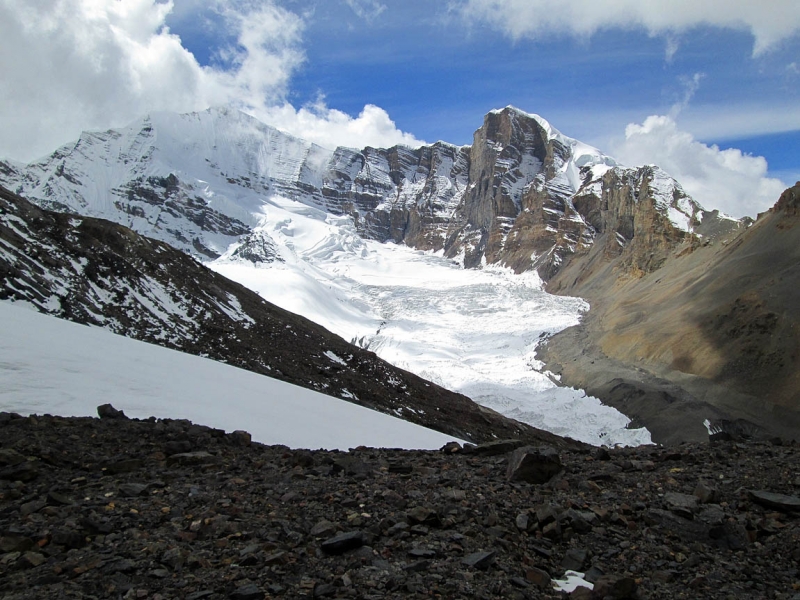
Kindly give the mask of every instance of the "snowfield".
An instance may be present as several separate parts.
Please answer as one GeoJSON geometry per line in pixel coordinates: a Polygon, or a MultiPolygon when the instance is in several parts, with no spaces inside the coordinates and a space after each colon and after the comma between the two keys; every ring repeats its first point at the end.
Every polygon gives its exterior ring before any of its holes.
{"type": "Polygon", "coordinates": [[[247,430],[255,441],[271,445],[282,444],[295,448],[347,449],[360,446],[418,449],[437,449],[455,438],[330,396],[227,365],[116,335],[99,328],[92,328],[38,313],[19,303],[0,302],[0,410],[28,414],[51,414],[65,416],[96,416],[96,406],[109,402],[132,418],[150,417],[184,419],[229,431],[247,430]]]}
{"type": "Polygon", "coordinates": [[[265,202],[258,235],[273,242],[279,259],[255,264],[232,256],[238,245],[207,266],[254,290],[270,302],[301,315],[374,352],[387,361],[470,398],[505,415],[546,430],[597,445],[636,445],[652,443],[647,429],[628,429],[629,418],[581,391],[558,386],[540,371],[542,364],[535,360],[536,347],[543,337],[576,324],[588,306],[582,299],[548,295],[535,271],[518,275],[499,267],[465,270],[460,264],[436,254],[359,238],[349,217],[339,217],[275,195],[265,202]]]}

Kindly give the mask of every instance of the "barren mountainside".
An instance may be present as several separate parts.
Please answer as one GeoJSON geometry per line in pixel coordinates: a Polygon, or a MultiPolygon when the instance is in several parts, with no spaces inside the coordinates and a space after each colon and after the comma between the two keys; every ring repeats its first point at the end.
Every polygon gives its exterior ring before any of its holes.
{"type": "Polygon", "coordinates": [[[637,421],[648,423],[656,441],[700,440],[706,435],[700,414],[715,413],[718,420],[741,420],[738,426],[753,435],[780,435],[797,438],[800,426],[800,242],[798,211],[800,184],[787,190],[772,209],[763,215],[747,230],[730,233],[715,240],[687,239],[668,255],[658,269],[640,276],[631,275],[622,257],[612,260],[596,255],[596,249],[566,267],[550,284],[551,289],[585,296],[593,307],[580,327],[568,329],[551,339],[542,353],[553,370],[561,373],[566,381],[606,400],[637,421]]]}

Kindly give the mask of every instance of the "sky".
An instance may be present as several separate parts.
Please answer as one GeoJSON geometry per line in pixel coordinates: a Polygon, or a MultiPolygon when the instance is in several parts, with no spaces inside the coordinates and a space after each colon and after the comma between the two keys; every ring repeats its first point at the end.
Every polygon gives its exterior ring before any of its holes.
{"type": "Polygon", "coordinates": [[[410,145],[440,140],[468,145],[487,111],[509,105],[541,115],[563,133],[598,147],[626,165],[659,164],[702,204],[736,216],[753,215],[770,207],[784,188],[800,179],[800,4],[795,0],[605,0],[448,0],[436,3],[407,0],[0,0],[0,156],[26,163],[78,137],[82,130],[121,127],[149,112],[163,110],[186,112],[223,104],[232,104],[275,126],[328,147],[410,145]]]}

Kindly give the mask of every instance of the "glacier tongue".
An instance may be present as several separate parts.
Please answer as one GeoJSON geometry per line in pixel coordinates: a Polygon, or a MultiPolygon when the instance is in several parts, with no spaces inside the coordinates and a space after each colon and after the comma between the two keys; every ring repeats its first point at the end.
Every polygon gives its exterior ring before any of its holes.
{"type": "Polygon", "coordinates": [[[440,254],[362,239],[356,233],[350,218],[333,216],[284,198],[271,197],[258,230],[273,239],[281,260],[258,264],[235,258],[236,247],[207,266],[255,290],[273,303],[304,316],[373,351],[386,360],[525,423],[590,443],[636,445],[651,442],[646,429],[628,429],[628,417],[577,390],[557,386],[541,371],[533,355],[541,337],[577,323],[587,305],[581,299],[548,295],[534,271],[517,276],[507,269],[492,267],[468,271],[440,254]]]}

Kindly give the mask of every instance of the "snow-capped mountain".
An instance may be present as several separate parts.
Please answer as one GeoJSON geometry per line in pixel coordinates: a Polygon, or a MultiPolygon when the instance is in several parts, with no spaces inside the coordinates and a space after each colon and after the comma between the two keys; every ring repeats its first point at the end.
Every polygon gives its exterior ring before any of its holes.
{"type": "Polygon", "coordinates": [[[470,396],[503,413],[562,434],[576,433],[591,443],[642,443],[650,434],[627,430],[627,419],[601,411],[583,392],[555,387],[534,356],[541,340],[577,322],[586,304],[544,294],[542,281],[550,291],[591,295],[597,280],[634,281],[658,272],[668,260],[746,228],[748,223],[703,210],[669,175],[654,165],[626,168],[598,150],[562,134],[541,117],[508,107],[487,114],[470,147],[438,143],[418,148],[325,149],[293,137],[227,107],[184,115],[152,114],[124,129],[83,134],[79,140],[28,166],[0,161],[0,183],[46,208],[109,219],[210,262],[214,269],[247,285],[278,305],[300,314],[410,370],[470,396]],[[452,267],[491,267],[469,281],[451,276],[452,267]],[[414,257],[381,248],[386,241],[427,253],[414,257]],[[527,273],[530,280],[515,279],[510,273],[527,273]]]}
{"type": "Polygon", "coordinates": [[[569,257],[590,247],[598,235],[613,229],[614,243],[622,247],[634,240],[634,212],[653,206],[653,217],[678,237],[712,218],[681,190],[680,185],[655,166],[627,170],[596,149],[561,134],[542,118],[510,107],[487,114],[472,146],[459,147],[441,142],[416,149],[403,147],[327,150],[284,133],[238,111],[222,107],[184,115],[162,113],[149,115],[123,129],[83,134],[79,140],[26,167],[0,162],[0,183],[44,207],[110,219],[202,258],[217,258],[259,224],[265,198],[276,194],[335,214],[352,216],[359,235],[383,242],[390,241],[425,250],[443,250],[446,257],[457,258],[467,267],[496,262],[521,272],[535,267],[545,279],[552,277],[569,257]]]}

